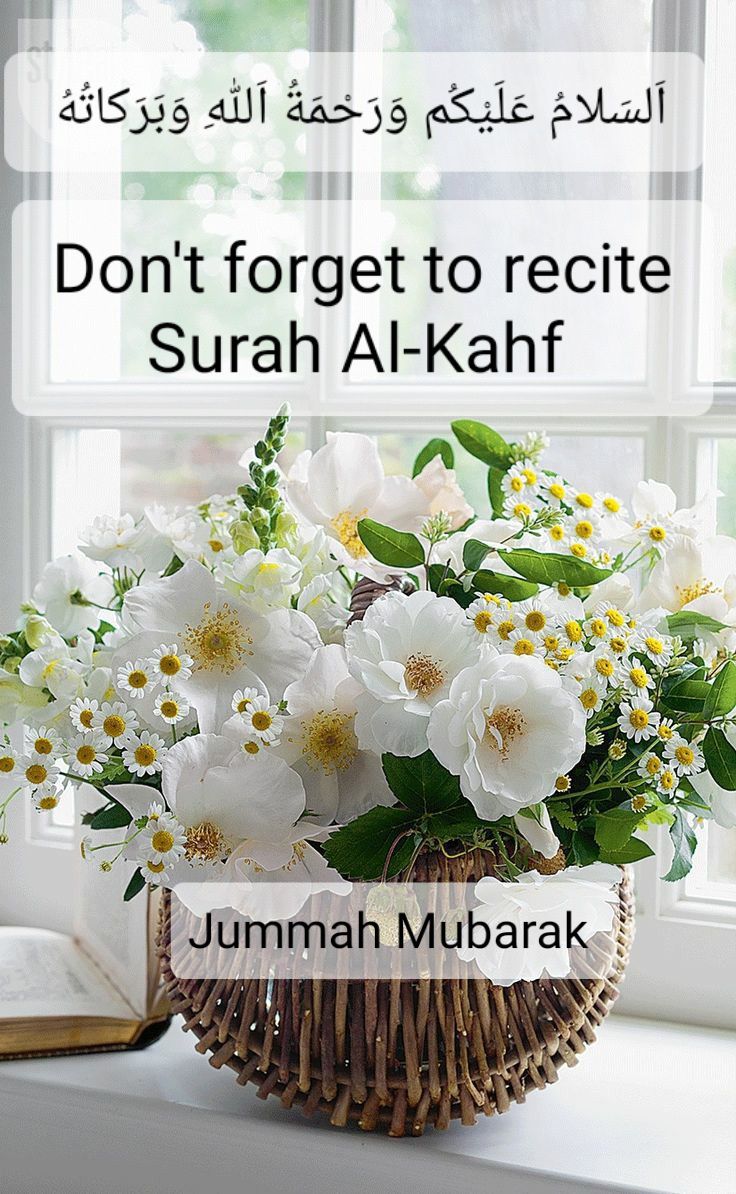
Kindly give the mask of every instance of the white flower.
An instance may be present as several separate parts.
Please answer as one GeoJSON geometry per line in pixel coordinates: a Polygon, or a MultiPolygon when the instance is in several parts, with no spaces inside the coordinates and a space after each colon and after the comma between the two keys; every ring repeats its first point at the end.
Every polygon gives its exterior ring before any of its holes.
{"type": "Polygon", "coordinates": [[[31,753],[30,755],[19,761],[23,777],[21,782],[28,788],[45,788],[50,785],[55,785],[58,779],[59,765],[57,761],[52,759],[48,756],[31,753]]]}
{"type": "Polygon", "coordinates": [[[467,608],[465,612],[466,617],[476,632],[483,636],[489,633],[511,607],[510,602],[503,598],[492,594],[483,594],[472,602],[467,608]]]}
{"type": "MultiPolygon", "coordinates": [[[[154,864],[155,868],[166,869],[182,857],[185,851],[186,839],[185,829],[173,814],[163,810],[161,805],[152,805],[149,810],[147,823],[142,831],[137,843],[140,857],[154,864]]],[[[154,872],[154,868],[148,868],[154,872]]]]}
{"type": "Polygon", "coordinates": [[[61,790],[60,785],[56,782],[52,781],[35,789],[32,794],[32,799],[37,810],[42,811],[50,811],[57,807],[61,798],[61,790]]]}
{"type": "Polygon", "coordinates": [[[79,550],[91,560],[103,562],[113,569],[129,569],[136,573],[141,573],[144,565],[138,550],[141,539],[141,532],[134,519],[129,513],[118,516],[104,515],[96,517],[91,524],[81,533],[79,550]]]}
{"type": "Polygon", "coordinates": [[[311,817],[325,824],[335,821],[344,823],[380,804],[387,805],[394,802],[377,755],[360,750],[355,731],[355,718],[360,686],[349,674],[344,648],[336,644],[323,646],[316,651],[302,679],[289,686],[285,694],[289,712],[277,752],[296,769],[304,782],[307,808],[311,817]]]}
{"type": "MultiPolygon", "coordinates": [[[[449,563],[455,572],[463,571],[463,562],[462,557],[465,544],[471,539],[487,544],[492,550],[484,565],[495,572],[499,572],[508,575],[514,575],[511,569],[495,554],[495,549],[518,535],[522,528],[522,523],[518,520],[497,519],[493,520],[482,520],[478,519],[464,530],[455,532],[434,547],[432,556],[433,560],[444,564],[449,563]]],[[[537,538],[532,536],[534,546],[538,546],[537,538]]]]}
{"type": "Polygon", "coordinates": [[[552,827],[550,816],[546,805],[541,803],[523,810],[514,816],[514,823],[519,833],[531,846],[534,851],[546,858],[553,858],[560,848],[560,842],[552,827]]]}
{"type": "Polygon", "coordinates": [[[300,561],[285,548],[276,548],[266,552],[253,548],[233,560],[228,569],[228,577],[232,579],[245,599],[260,609],[288,606],[298,591],[302,567],[300,561]]]}
{"type": "Polygon", "coordinates": [[[646,656],[656,667],[663,669],[669,665],[673,654],[673,643],[670,637],[655,633],[650,628],[646,628],[641,632],[637,634],[635,642],[635,649],[646,656]]]}
{"type": "Polygon", "coordinates": [[[630,702],[622,702],[619,707],[620,713],[617,723],[621,731],[627,738],[632,739],[636,742],[647,741],[656,735],[660,718],[660,714],[654,710],[653,703],[646,697],[640,696],[635,698],[630,702]]]}
{"type": "Polygon", "coordinates": [[[11,781],[20,774],[22,760],[19,757],[17,753],[7,742],[0,744],[0,782],[5,781],[11,781]]]}
{"type": "Polygon", "coordinates": [[[116,687],[130,698],[140,700],[149,695],[158,684],[160,680],[160,674],[154,667],[151,660],[138,658],[134,661],[129,660],[123,665],[117,669],[116,687]]]}
{"type": "Polygon", "coordinates": [[[153,651],[149,662],[153,665],[154,670],[159,674],[160,682],[175,686],[192,677],[193,659],[187,654],[179,650],[178,643],[172,643],[168,645],[162,644],[153,651]]]}
{"type": "Polygon", "coordinates": [[[680,779],[676,771],[671,768],[666,768],[658,773],[657,780],[657,791],[662,795],[666,796],[672,794],[678,787],[680,779]]]}
{"type": "Polygon", "coordinates": [[[690,782],[697,794],[711,809],[715,823],[723,828],[732,830],[736,828],[736,792],[721,788],[707,770],[703,770],[692,777],[690,782]]]}
{"type": "Polygon", "coordinates": [[[178,642],[193,661],[191,677],[177,681],[177,687],[196,710],[201,731],[219,729],[229,715],[233,690],[250,685],[259,677],[277,699],[288,684],[302,674],[312,654],[321,642],[312,621],[294,609],[279,609],[263,615],[218,584],[206,567],[190,560],[175,575],[129,590],[125,600],[125,612],[131,623],[142,632],[127,646],[139,645],[141,656],[150,652],[152,636],[178,642]]]}
{"type": "Polygon", "coordinates": [[[370,606],[363,620],[348,627],[344,636],[350,673],[364,686],[366,692],[358,696],[355,729],[362,749],[413,756],[425,751],[427,720],[432,708],[447,695],[451,682],[462,669],[477,661],[480,647],[459,606],[450,599],[422,591],[407,596],[390,592],[370,606]]]}
{"type": "Polygon", "coordinates": [[[344,632],[349,616],[349,611],[343,606],[335,595],[333,579],[332,575],[320,575],[313,578],[302,590],[297,599],[297,608],[313,621],[324,643],[342,642],[344,632]]]}
{"type": "Polygon", "coordinates": [[[314,526],[322,527],[332,542],[332,550],[339,562],[362,573],[382,580],[389,570],[372,559],[357,533],[357,522],[367,517],[401,530],[418,530],[428,513],[427,499],[418,485],[407,477],[385,477],[375,441],[368,436],[346,432],[328,433],[326,444],[315,453],[305,452],[298,457],[288,476],[287,493],[289,501],[301,516],[314,526]]]}
{"type": "Polygon", "coordinates": [[[59,734],[53,728],[45,726],[40,726],[31,736],[29,744],[29,748],[35,755],[50,756],[60,753],[61,741],[59,734]]]}
{"type": "Polygon", "coordinates": [[[139,736],[132,734],[122,743],[122,754],[123,762],[127,770],[139,776],[152,775],[162,770],[163,761],[167,752],[166,744],[158,734],[145,730],[139,736]]]}
{"type": "Polygon", "coordinates": [[[249,701],[246,708],[240,715],[244,724],[246,734],[265,744],[273,744],[277,742],[282,731],[285,718],[280,714],[278,706],[270,703],[267,696],[257,695],[249,701]]]}
{"type": "Polygon", "coordinates": [[[439,453],[423,467],[414,479],[415,485],[420,489],[428,503],[427,515],[432,516],[441,512],[448,516],[451,530],[455,530],[464,525],[475,514],[472,508],[467,502],[464,494],[457,481],[455,470],[446,468],[439,453]]]}
{"type": "Polygon", "coordinates": [[[700,613],[728,624],[736,623],[736,539],[721,535],[710,539],[699,540],[678,536],[669,550],[656,565],[642,594],[639,605],[642,611],[661,607],[670,612],[687,610],[700,613]]]}
{"type": "Polygon", "coordinates": [[[548,504],[554,508],[558,508],[562,503],[567,501],[568,495],[568,486],[562,477],[556,474],[548,475],[543,474],[540,479],[540,484],[541,490],[547,500],[548,504]]]}
{"type": "Polygon", "coordinates": [[[18,673],[21,681],[28,686],[48,689],[56,700],[66,705],[70,704],[83,691],[83,664],[73,658],[67,645],[61,640],[56,640],[26,655],[21,662],[18,673]]]}
{"type": "Polygon", "coordinates": [[[86,733],[92,731],[94,715],[99,710],[99,702],[93,699],[80,697],[72,703],[69,709],[69,715],[73,725],[79,732],[86,733]]]}
{"type": "Polygon", "coordinates": [[[511,632],[507,639],[499,641],[498,648],[501,653],[532,657],[532,656],[543,657],[545,653],[545,646],[543,640],[537,635],[524,629],[519,628],[511,632]]]}
{"type": "Polygon", "coordinates": [[[656,780],[663,768],[663,763],[660,757],[652,752],[647,752],[641,756],[637,766],[637,773],[643,779],[652,781],[656,780]]]}
{"type": "Polygon", "coordinates": [[[665,745],[664,754],[673,770],[680,776],[692,776],[703,770],[705,766],[705,761],[702,750],[698,745],[692,742],[688,742],[678,735],[671,738],[665,745]]]}
{"type": "Polygon", "coordinates": [[[232,697],[231,708],[234,713],[245,714],[253,701],[258,697],[263,695],[259,689],[255,687],[248,687],[248,688],[236,690],[232,697]]]}
{"type": "Polygon", "coordinates": [[[557,621],[542,600],[538,598],[534,598],[520,602],[514,606],[514,612],[521,620],[521,627],[527,634],[541,636],[547,633],[557,625],[557,621]]]}
{"type": "Polygon", "coordinates": [[[138,729],[138,719],[135,713],[122,702],[104,702],[101,707],[94,711],[92,718],[92,729],[102,738],[108,746],[114,743],[119,745],[121,739],[138,729]]]}
{"type": "Polygon", "coordinates": [[[95,629],[100,623],[102,611],[97,606],[108,607],[112,594],[112,586],[109,577],[99,575],[98,569],[81,555],[69,555],[58,558],[46,566],[33,592],[33,600],[38,609],[61,635],[70,638],[89,628],[95,629]]]}
{"type": "Polygon", "coordinates": [[[72,739],[69,744],[69,763],[71,770],[82,777],[87,778],[102,771],[109,758],[105,750],[110,740],[94,731],[90,734],[79,734],[72,739]]]}
{"type": "Polygon", "coordinates": [[[640,664],[629,661],[622,669],[622,678],[625,691],[636,696],[647,693],[655,684],[654,678],[640,664]]]}
{"type": "Polygon", "coordinates": [[[173,725],[177,724],[189,714],[190,708],[187,699],[175,692],[163,691],[157,695],[154,704],[154,713],[168,724],[173,725]]]}
{"type": "Polygon", "coordinates": [[[493,820],[544,800],[554,789],[557,777],[568,773],[581,758],[585,748],[585,718],[579,702],[564,688],[559,675],[537,658],[509,656],[489,658],[458,674],[450,687],[449,696],[435,707],[429,720],[428,743],[435,756],[452,774],[459,775],[461,789],[480,817],[493,820]]]}

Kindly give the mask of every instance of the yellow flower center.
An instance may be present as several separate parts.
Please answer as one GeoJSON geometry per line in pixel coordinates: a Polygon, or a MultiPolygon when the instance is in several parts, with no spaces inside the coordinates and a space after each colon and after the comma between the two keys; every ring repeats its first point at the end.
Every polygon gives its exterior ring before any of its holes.
{"type": "Polygon", "coordinates": [[[605,637],[607,632],[607,625],[601,618],[594,618],[590,624],[590,632],[593,637],[605,637]]]}
{"type": "Polygon", "coordinates": [[[130,688],[139,690],[145,688],[148,682],[148,678],[145,672],[141,670],[135,670],[128,674],[128,683],[130,688]]]}
{"type": "Polygon", "coordinates": [[[550,485],[549,490],[550,495],[557,500],[562,500],[565,496],[565,491],[564,486],[556,482],[555,482],[550,485]]]}
{"type": "Polygon", "coordinates": [[[7,774],[13,772],[15,765],[15,760],[11,755],[0,756],[0,773],[7,774]]]}
{"type": "Polygon", "coordinates": [[[150,872],[155,874],[159,874],[165,870],[165,863],[161,862],[146,861],[146,869],[150,872]]]}
{"type": "Polygon", "coordinates": [[[546,616],[540,611],[535,610],[528,613],[525,619],[525,624],[528,629],[533,632],[540,632],[546,624],[546,616]]]}
{"type": "Polygon", "coordinates": [[[613,663],[608,657],[603,657],[596,660],[595,667],[597,672],[602,676],[609,677],[613,675],[615,668],[613,663]]]}
{"type": "Polygon", "coordinates": [[[645,768],[649,776],[654,776],[658,774],[662,768],[662,762],[656,755],[652,755],[647,761],[645,768]]]}
{"type": "Polygon", "coordinates": [[[523,520],[530,518],[532,513],[532,509],[527,503],[519,502],[513,508],[513,512],[516,518],[523,520]]]}
{"type": "Polygon", "coordinates": [[[653,655],[659,655],[663,653],[664,649],[664,644],[661,639],[649,636],[645,640],[645,646],[649,653],[653,655]]]}
{"type": "Polygon", "coordinates": [[[487,712],[485,717],[486,727],[484,738],[486,745],[500,753],[503,759],[507,759],[510,745],[519,737],[523,735],[526,724],[525,718],[519,709],[506,706],[500,706],[492,712],[487,712]]]}
{"type": "Polygon", "coordinates": [[[587,549],[583,543],[573,543],[570,548],[571,554],[578,558],[585,558],[587,554],[587,549]]]}
{"type": "Polygon", "coordinates": [[[649,536],[652,541],[656,543],[663,542],[666,538],[667,533],[665,528],[660,525],[654,525],[649,530],[649,536]]]}
{"type": "Polygon", "coordinates": [[[531,640],[524,638],[520,638],[514,643],[513,652],[516,656],[527,656],[534,655],[535,651],[535,645],[531,640]]]}
{"type": "Polygon", "coordinates": [[[666,724],[661,724],[658,728],[658,737],[663,741],[669,741],[673,736],[674,731],[673,731],[672,727],[666,724]]]}
{"type": "Polygon", "coordinates": [[[567,583],[563,582],[559,582],[557,586],[558,594],[564,598],[570,596],[571,592],[571,587],[567,583]]]}
{"type": "Polygon", "coordinates": [[[176,654],[168,654],[163,656],[159,660],[159,669],[164,675],[171,676],[176,675],[181,669],[181,660],[176,654]]]}
{"type": "Polygon", "coordinates": [[[609,647],[615,655],[623,655],[627,648],[628,644],[626,639],[621,636],[613,636],[609,642],[609,647]]]}
{"type": "Polygon", "coordinates": [[[603,505],[606,510],[611,513],[618,513],[621,508],[621,504],[619,500],[614,497],[610,496],[603,499],[603,505]]]}
{"type": "Polygon", "coordinates": [[[598,703],[599,695],[596,689],[593,688],[589,688],[582,691],[579,698],[584,709],[589,710],[594,709],[598,703]]]}
{"type": "Polygon", "coordinates": [[[51,793],[41,798],[38,802],[38,807],[43,810],[52,810],[59,804],[59,798],[51,793]]]}
{"type": "Polygon", "coordinates": [[[559,637],[553,634],[545,635],[544,642],[545,649],[551,652],[557,652],[560,647],[559,637]]]}
{"type": "Polygon", "coordinates": [[[537,473],[531,467],[526,467],[521,471],[526,481],[529,485],[535,485],[537,481],[537,473]]]}
{"type": "Polygon", "coordinates": [[[220,857],[225,851],[224,839],[221,830],[213,823],[209,821],[204,821],[199,824],[186,829],[185,853],[188,860],[212,861],[220,857]]]}
{"type": "Polygon", "coordinates": [[[219,553],[224,549],[224,545],[220,540],[216,539],[211,539],[208,541],[211,549],[214,553],[219,553]]]}
{"type": "Polygon", "coordinates": [[[524,485],[524,479],[520,476],[516,475],[511,478],[510,483],[510,489],[517,494],[523,491],[524,485]]]}
{"type": "Polygon", "coordinates": [[[629,675],[631,682],[638,688],[646,688],[649,679],[648,675],[644,669],[637,667],[635,667],[630,670],[629,675]]]}
{"type": "Polygon", "coordinates": [[[361,559],[367,555],[367,549],[358,535],[357,524],[367,514],[367,508],[356,514],[348,510],[344,510],[331,519],[331,525],[337,535],[339,540],[353,559],[361,559]]]}
{"type": "Polygon", "coordinates": [[[335,710],[319,710],[304,727],[303,752],[310,766],[315,768],[321,767],[326,774],[347,770],[354,761],[358,752],[358,743],[353,727],[353,716],[335,710]]]}
{"type": "Polygon", "coordinates": [[[477,612],[473,620],[476,630],[480,633],[487,633],[488,628],[492,623],[493,619],[491,614],[485,610],[477,612]]]}
{"type": "Polygon", "coordinates": [[[633,811],[638,812],[643,811],[646,806],[647,801],[645,796],[640,794],[633,797],[631,803],[633,811]]]}
{"type": "Polygon", "coordinates": [[[625,621],[624,615],[621,611],[614,607],[613,607],[606,610],[606,618],[610,624],[619,628],[623,626],[625,621]]]}
{"type": "Polygon", "coordinates": [[[553,540],[558,542],[563,540],[565,532],[563,526],[558,524],[551,527],[550,530],[550,536],[553,540]]]}
{"type": "Polygon", "coordinates": [[[40,737],[35,740],[34,747],[35,752],[39,754],[46,755],[51,754],[53,749],[53,743],[46,737],[40,737]]]}
{"type": "Polygon", "coordinates": [[[632,710],[629,716],[629,721],[632,727],[637,730],[646,728],[649,724],[649,715],[645,710],[638,708],[632,710]]]}
{"type": "Polygon", "coordinates": [[[88,744],[84,744],[77,749],[76,756],[78,762],[83,765],[88,765],[94,762],[96,757],[96,753],[95,748],[88,744]]]}
{"type": "Polygon", "coordinates": [[[439,664],[428,655],[420,653],[410,655],[405,664],[404,675],[405,684],[408,689],[426,697],[436,691],[443,684],[446,674],[439,664]]]}
{"type": "Polygon", "coordinates": [[[677,760],[680,764],[687,766],[691,765],[693,763],[695,756],[694,751],[688,745],[680,745],[675,749],[674,753],[677,760]]]}
{"type": "Polygon", "coordinates": [[[162,701],[160,705],[160,713],[166,718],[173,718],[177,716],[179,707],[176,701],[170,699],[162,701]]]}
{"type": "Polygon", "coordinates": [[[498,624],[498,634],[500,639],[506,642],[515,628],[514,622],[509,620],[504,620],[498,624]]]}
{"type": "Polygon", "coordinates": [[[591,522],[587,520],[582,520],[576,523],[575,532],[580,539],[588,539],[592,537],[594,533],[594,528],[591,522]]]}
{"type": "Polygon", "coordinates": [[[273,720],[270,714],[266,711],[258,711],[252,715],[252,724],[255,729],[259,731],[265,731],[269,729],[273,720]]]}
{"type": "Polygon", "coordinates": [[[151,846],[156,852],[164,854],[171,850],[174,844],[174,836],[170,831],[163,829],[157,829],[151,839],[151,846]]]}
{"type": "Polygon", "coordinates": [[[40,785],[44,783],[48,776],[48,770],[41,764],[31,764],[26,770],[25,775],[29,782],[34,785],[40,785]]]}
{"type": "Polygon", "coordinates": [[[591,509],[594,504],[594,499],[590,494],[583,492],[576,494],[575,502],[583,509],[591,509]]]}
{"type": "Polygon", "coordinates": [[[136,747],[134,751],[134,757],[137,764],[144,767],[150,766],[156,760],[157,754],[156,750],[151,745],[143,743],[136,747]]]}
{"type": "Polygon", "coordinates": [[[89,729],[92,727],[93,713],[91,709],[84,709],[79,714],[78,721],[85,729],[89,729]]]}
{"type": "Polygon", "coordinates": [[[580,624],[576,621],[568,621],[565,625],[565,632],[570,642],[578,643],[582,640],[583,634],[580,624]]]}
{"type": "Polygon", "coordinates": [[[113,714],[106,717],[103,722],[103,730],[106,735],[112,738],[118,737],[124,733],[126,728],[125,721],[118,715],[113,714]]]}
{"type": "Polygon", "coordinates": [[[226,602],[215,612],[211,612],[210,602],[204,604],[203,617],[196,627],[187,626],[185,639],[187,651],[192,657],[198,669],[206,671],[216,670],[228,675],[241,666],[244,656],[251,655],[252,639],[247,628],[243,626],[236,612],[226,602]]]}
{"type": "Polygon", "coordinates": [[[555,781],[555,789],[557,792],[564,793],[570,790],[571,786],[571,779],[567,776],[558,776],[555,781]]]}
{"type": "Polygon", "coordinates": [[[662,773],[660,780],[660,785],[663,790],[670,791],[676,786],[676,777],[672,771],[667,770],[662,773]]]}
{"type": "Polygon", "coordinates": [[[258,743],[253,741],[246,741],[243,745],[243,750],[247,753],[252,755],[256,755],[261,749],[258,743]]]}

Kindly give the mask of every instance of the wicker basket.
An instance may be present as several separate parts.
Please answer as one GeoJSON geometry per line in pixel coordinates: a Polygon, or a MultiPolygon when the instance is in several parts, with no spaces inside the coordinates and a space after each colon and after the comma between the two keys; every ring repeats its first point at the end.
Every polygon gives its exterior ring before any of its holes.
{"type": "MultiPolygon", "coordinates": [[[[615,930],[615,959],[607,976],[594,980],[538,980],[501,988],[481,979],[400,981],[294,980],[177,980],[170,967],[170,900],[167,893],[162,904],[159,949],[163,979],[173,1009],[198,1038],[197,1052],[207,1054],[213,1067],[234,1069],[239,1084],[257,1084],[259,1097],[277,1095],[285,1107],[299,1106],[307,1116],[323,1111],[337,1127],[354,1119],[363,1130],[387,1131],[391,1136],[420,1135],[427,1124],[444,1129],[454,1117],[471,1126],[479,1113],[505,1112],[513,1102],[524,1102],[527,1093],[555,1081],[561,1064],[574,1065],[615,1000],[633,937],[633,903],[628,873],[623,873],[615,930]]],[[[489,868],[487,853],[475,852],[453,862],[450,880],[479,879],[489,868]]],[[[417,861],[417,879],[430,878],[449,863],[427,855],[417,861]]]]}
{"type": "MultiPolygon", "coordinates": [[[[174,1012],[184,1017],[184,1028],[198,1036],[197,1052],[210,1055],[210,1065],[234,1070],[239,1084],[254,1083],[262,1099],[274,1093],[286,1107],[300,1107],[307,1116],[323,1111],[335,1127],[354,1121],[365,1131],[382,1130],[392,1136],[421,1135],[427,1125],[445,1129],[453,1118],[472,1126],[479,1113],[489,1116],[525,1101],[526,1093],[556,1081],[559,1067],[576,1063],[617,996],[633,938],[633,898],[629,874],[623,870],[617,915],[610,934],[607,971],[599,979],[538,980],[499,988],[485,979],[367,980],[178,980],[172,971],[170,953],[171,907],[168,892],[162,900],[158,950],[165,987],[174,1012]]],[[[494,857],[488,851],[470,851],[456,859],[424,853],[415,862],[412,877],[420,881],[469,882],[493,873],[494,857]]],[[[408,592],[402,583],[383,585],[363,579],[353,594],[353,621],[362,617],[370,604],[389,588],[408,592]]]]}

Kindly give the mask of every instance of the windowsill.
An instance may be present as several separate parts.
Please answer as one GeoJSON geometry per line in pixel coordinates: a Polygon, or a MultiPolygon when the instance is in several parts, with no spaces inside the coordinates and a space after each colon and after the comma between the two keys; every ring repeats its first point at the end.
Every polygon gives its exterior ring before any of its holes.
{"type": "Polygon", "coordinates": [[[529,1194],[626,1190],[662,1194],[729,1193],[736,1170],[736,1035],[710,1030],[616,1017],[607,1022],[573,1074],[564,1067],[558,1084],[532,1096],[527,1104],[465,1130],[455,1123],[449,1131],[402,1142],[329,1127],[321,1116],[311,1122],[236,1085],[232,1072],[217,1073],[193,1052],[194,1039],[183,1035],[176,1020],[165,1038],[141,1053],[10,1062],[0,1065],[0,1099],[3,1109],[0,1155],[7,1194],[125,1194],[151,1188],[159,1194],[239,1190],[278,1194],[294,1188],[324,1192],[371,1189],[423,1194],[433,1190],[483,1186],[505,1194],[529,1194]]]}

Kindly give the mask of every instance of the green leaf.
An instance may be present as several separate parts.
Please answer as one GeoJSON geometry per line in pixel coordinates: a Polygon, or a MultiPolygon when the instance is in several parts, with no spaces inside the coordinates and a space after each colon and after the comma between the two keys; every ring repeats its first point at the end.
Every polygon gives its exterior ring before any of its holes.
{"type": "Polygon", "coordinates": [[[578,829],[572,833],[571,842],[571,856],[570,863],[579,866],[584,866],[598,860],[600,851],[593,837],[586,830],[578,829]]]}
{"type": "Polygon", "coordinates": [[[580,560],[573,556],[554,553],[542,553],[530,548],[499,549],[498,556],[516,572],[528,580],[547,585],[563,582],[573,587],[588,587],[597,584],[612,575],[611,570],[598,568],[584,560],[580,560]]]}
{"type": "Polygon", "coordinates": [[[635,830],[643,819],[643,813],[634,811],[629,808],[615,808],[595,815],[595,839],[602,849],[611,852],[617,852],[626,846],[635,830]]]}
{"type": "Polygon", "coordinates": [[[706,735],[703,746],[706,765],[709,772],[717,784],[722,788],[729,791],[736,791],[736,750],[730,743],[721,729],[711,726],[706,735]]]}
{"type": "Polygon", "coordinates": [[[679,713],[702,714],[711,691],[711,684],[704,680],[694,679],[685,679],[675,684],[663,692],[663,702],[670,709],[679,713]]]}
{"type": "Polygon", "coordinates": [[[462,802],[458,777],[451,775],[428,750],[423,754],[414,758],[399,757],[387,753],[382,756],[382,765],[389,787],[401,802],[416,815],[422,816],[428,813],[440,812],[462,802]]]}
{"type": "Polygon", "coordinates": [[[499,434],[482,423],[472,420],[456,420],[451,424],[453,432],[464,449],[478,459],[489,465],[506,470],[512,462],[511,447],[499,434]]]}
{"type": "Polygon", "coordinates": [[[361,540],[372,556],[380,562],[390,566],[405,568],[424,565],[425,551],[418,538],[411,533],[399,531],[367,518],[358,521],[357,528],[361,540]]]}
{"type": "Polygon", "coordinates": [[[672,863],[667,873],[662,877],[665,881],[674,882],[683,878],[690,872],[697,843],[697,836],[685,813],[677,807],[674,821],[670,827],[670,836],[674,850],[672,863]]]}
{"type": "Polygon", "coordinates": [[[706,720],[728,715],[736,705],[736,663],[729,659],[716,675],[710,687],[710,691],[704,707],[704,716],[706,720]]]}
{"type": "Polygon", "coordinates": [[[446,468],[451,469],[454,465],[454,453],[451,444],[442,438],[432,438],[420,451],[415,460],[411,477],[416,477],[423,469],[429,463],[439,454],[446,468]]]}
{"type": "Polygon", "coordinates": [[[116,803],[108,806],[99,811],[95,814],[90,822],[90,827],[95,830],[100,830],[122,828],[127,827],[130,823],[131,819],[131,814],[121,805],[116,803]]]}
{"type": "Polygon", "coordinates": [[[616,865],[623,865],[637,862],[654,855],[654,850],[644,841],[636,837],[631,837],[624,846],[616,850],[611,849],[601,850],[599,861],[616,865]]]}
{"type": "Polygon", "coordinates": [[[164,571],[161,575],[165,578],[174,575],[183,568],[183,561],[176,555],[174,555],[164,571]]]}
{"type": "Polygon", "coordinates": [[[683,610],[677,613],[668,616],[667,621],[669,634],[676,635],[685,641],[702,638],[704,634],[716,633],[727,628],[724,624],[708,616],[692,610],[683,610]]]}
{"type": "Polygon", "coordinates": [[[475,572],[479,569],[483,561],[492,549],[492,546],[475,539],[470,539],[465,542],[463,549],[463,562],[464,566],[468,571],[475,572]]]}
{"type": "Polygon", "coordinates": [[[499,518],[503,515],[505,496],[502,484],[506,469],[494,466],[490,466],[488,472],[487,483],[488,495],[493,513],[499,518]]]}
{"type": "MultiPolygon", "coordinates": [[[[382,874],[386,859],[393,844],[402,832],[410,831],[415,823],[415,815],[403,808],[378,806],[341,828],[327,839],[322,848],[328,862],[347,878],[370,881],[379,878],[382,874]]],[[[401,840],[392,854],[387,876],[393,876],[409,864],[415,845],[413,833],[401,840]]]]}
{"type": "Polygon", "coordinates": [[[455,574],[451,567],[445,564],[435,563],[429,565],[428,572],[428,581],[431,591],[438,593],[445,591],[445,586],[456,580],[455,574]]]}
{"type": "Polygon", "coordinates": [[[145,886],[145,879],[140,869],[138,867],[134,872],[126,888],[122,899],[127,902],[133,899],[145,886]]]}
{"type": "Polygon", "coordinates": [[[472,839],[479,832],[488,828],[488,822],[482,821],[468,801],[463,799],[462,803],[444,812],[432,815],[427,819],[426,828],[427,836],[437,838],[441,843],[457,839],[465,840],[472,839]]]}
{"type": "Polygon", "coordinates": [[[484,569],[477,572],[473,579],[473,586],[476,591],[482,593],[488,593],[502,596],[513,602],[527,599],[538,593],[539,589],[538,584],[513,576],[484,569]]]}

